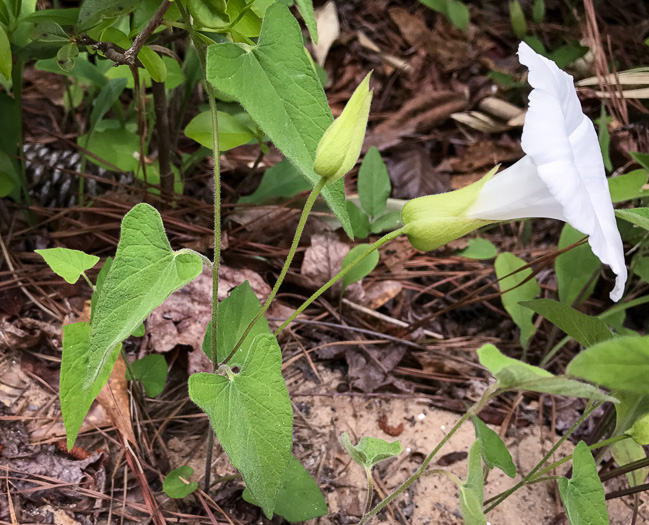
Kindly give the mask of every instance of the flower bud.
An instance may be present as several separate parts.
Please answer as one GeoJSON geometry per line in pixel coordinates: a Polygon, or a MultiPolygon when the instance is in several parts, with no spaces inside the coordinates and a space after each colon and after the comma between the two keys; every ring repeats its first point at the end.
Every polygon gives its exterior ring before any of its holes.
{"type": "Polygon", "coordinates": [[[465,211],[475,202],[482,188],[496,172],[497,167],[489,172],[480,180],[462,189],[442,194],[432,195],[416,198],[406,203],[402,210],[402,221],[410,243],[416,248],[423,251],[431,251],[480,227],[497,221],[468,217],[464,215],[465,211]]]}
{"type": "Polygon", "coordinates": [[[323,135],[317,147],[315,160],[313,168],[316,173],[327,180],[327,183],[332,183],[341,178],[352,169],[359,157],[365,134],[373,91],[369,90],[370,72],[356,89],[340,116],[330,125],[323,135]]]}

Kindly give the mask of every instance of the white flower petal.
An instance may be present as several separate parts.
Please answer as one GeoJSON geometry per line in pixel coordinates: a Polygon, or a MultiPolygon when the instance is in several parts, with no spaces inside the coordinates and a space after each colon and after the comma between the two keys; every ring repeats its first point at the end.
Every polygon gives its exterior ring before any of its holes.
{"type": "Polygon", "coordinates": [[[544,217],[567,221],[563,212],[563,208],[549,191],[546,185],[538,175],[537,170],[529,156],[526,156],[510,167],[498,173],[485,184],[475,202],[465,212],[466,217],[493,220],[508,220],[535,217],[544,217]]]}
{"type": "Polygon", "coordinates": [[[627,275],[622,241],[616,223],[597,136],[592,122],[583,114],[573,83],[572,77],[559,69],[553,62],[537,54],[525,42],[519,45],[519,60],[529,68],[529,81],[533,88],[529,98],[529,106],[523,130],[522,147],[536,167],[538,175],[561,206],[567,221],[578,230],[587,235],[594,254],[617,275],[615,288],[610,295],[615,302],[621,298],[627,275]]]}

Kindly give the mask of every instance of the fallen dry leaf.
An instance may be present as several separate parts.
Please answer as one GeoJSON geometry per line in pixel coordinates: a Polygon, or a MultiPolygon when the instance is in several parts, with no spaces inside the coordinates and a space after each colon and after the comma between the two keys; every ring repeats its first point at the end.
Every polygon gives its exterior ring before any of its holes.
{"type": "Polygon", "coordinates": [[[454,172],[471,173],[484,168],[485,173],[499,163],[517,160],[523,156],[519,146],[513,144],[507,145],[503,145],[491,140],[485,140],[474,143],[467,147],[461,156],[450,159],[449,164],[454,172]]]}
{"type": "Polygon", "coordinates": [[[129,397],[127,381],[125,376],[126,372],[126,366],[121,354],[117,360],[107,383],[103,388],[97,397],[97,401],[107,412],[121,435],[136,446],[138,446],[132,429],[129,402],[129,397]]]}
{"type": "Polygon", "coordinates": [[[323,7],[315,10],[315,17],[317,26],[318,38],[318,43],[313,45],[313,53],[319,66],[324,66],[328,53],[335,40],[340,36],[340,27],[335,3],[333,0],[329,0],[323,7]]]}
{"type": "Polygon", "coordinates": [[[393,187],[393,197],[399,199],[410,199],[422,196],[446,192],[450,187],[449,175],[434,168],[427,150],[423,147],[412,148],[396,151],[387,163],[389,172],[393,187]]]}
{"type": "MultiPolygon", "coordinates": [[[[350,251],[350,247],[345,243],[340,241],[335,233],[328,232],[318,234],[314,234],[311,238],[311,246],[306,249],[301,268],[300,277],[301,284],[309,288],[315,289],[319,288],[340,271],[344,257],[350,251]]],[[[340,290],[340,282],[331,287],[331,294],[338,294],[340,290]]]]}

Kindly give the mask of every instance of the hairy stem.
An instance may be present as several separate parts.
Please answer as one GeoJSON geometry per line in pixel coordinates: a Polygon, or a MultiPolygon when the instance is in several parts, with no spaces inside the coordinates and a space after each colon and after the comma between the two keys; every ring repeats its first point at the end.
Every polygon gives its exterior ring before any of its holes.
{"type": "Polygon", "coordinates": [[[374,243],[362,254],[350,264],[344,268],[327,282],[310,297],[274,332],[275,337],[281,332],[300,314],[321,295],[365,258],[367,256],[388,242],[399,236],[403,233],[403,227],[385,235],[374,243]]]}
{"type": "MultiPolygon", "coordinates": [[[[204,84],[210,108],[212,129],[212,135],[214,186],[214,256],[212,266],[213,277],[212,282],[213,289],[212,295],[211,330],[211,359],[214,371],[216,371],[218,327],[218,291],[220,255],[221,218],[220,154],[218,134],[218,123],[216,102],[213,89],[206,76],[206,53],[205,48],[192,27],[190,18],[181,0],[177,0],[177,4],[187,28],[201,63],[204,84]]],[[[204,491],[208,492],[210,485],[212,454],[214,439],[214,433],[211,428],[208,434],[205,464],[204,491]]]]}
{"type": "Polygon", "coordinates": [[[265,313],[268,309],[279,289],[287,273],[296,251],[310,212],[318,196],[326,184],[326,178],[320,178],[318,182],[311,192],[305,204],[286,260],[279,276],[271,292],[263,306],[246,328],[235,346],[221,364],[227,364],[241,346],[253,327],[265,313]]]}

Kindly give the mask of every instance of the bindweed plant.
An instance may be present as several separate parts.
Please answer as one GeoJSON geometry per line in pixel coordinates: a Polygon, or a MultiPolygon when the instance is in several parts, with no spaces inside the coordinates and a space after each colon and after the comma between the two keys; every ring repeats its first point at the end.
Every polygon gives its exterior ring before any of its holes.
{"type": "MultiPolygon", "coordinates": [[[[530,266],[511,253],[500,253],[494,261],[504,306],[521,330],[521,345],[526,348],[536,329],[531,315],[540,314],[585,348],[569,364],[565,375],[554,375],[543,368],[507,357],[491,344],[477,350],[480,362],[494,380],[409,478],[376,504],[372,481],[372,466],[401,453],[401,445],[366,436],[356,445],[343,433],[342,446],[367,475],[367,497],[361,524],[367,523],[424,474],[445,476],[458,486],[460,509],[467,525],[487,524],[487,514],[520,487],[544,480],[560,464],[572,460],[572,478],[557,478],[570,523],[608,523],[604,495],[592,450],[610,449],[620,466],[645,457],[642,445],[649,442],[649,382],[649,338],[636,335],[617,336],[604,319],[616,317],[632,303],[617,305],[596,318],[573,309],[590,292],[603,262],[617,275],[611,298],[619,302],[625,291],[627,269],[610,193],[629,200],[641,197],[646,175],[615,183],[609,191],[597,135],[590,120],[583,114],[570,76],[523,43],[518,50],[521,62],[528,67],[532,90],[521,143],[527,155],[507,170],[494,169],[473,185],[450,193],[420,197],[404,204],[399,227],[386,203],[390,193],[390,181],[377,149],[367,151],[359,172],[359,207],[346,201],[343,179],[359,159],[371,104],[370,74],[361,82],[341,114],[335,121],[313,63],[305,49],[299,23],[284,3],[203,2],[195,0],[164,1],[155,11],[156,28],[142,20],[127,33],[118,33],[125,8],[137,14],[137,3],[86,1],[70,24],[49,20],[38,25],[42,38],[59,38],[58,61],[64,69],[78,59],[74,47],[88,46],[110,58],[116,51],[135,77],[141,64],[155,82],[164,82],[162,59],[144,45],[161,24],[187,30],[196,55],[210,109],[186,131],[212,148],[214,163],[214,253],[211,259],[190,249],[172,249],[159,212],[147,203],[136,204],[123,218],[115,259],[107,259],[93,284],[85,273],[100,260],[83,252],[58,248],[37,251],[56,273],[72,284],[82,277],[92,286],[91,320],[64,326],[60,400],[69,449],[73,446],[89,407],[107,382],[125,339],[138,332],[150,313],[170,295],[195,279],[206,265],[213,274],[212,315],[202,344],[213,370],[189,376],[189,398],[208,415],[213,432],[209,437],[204,490],[209,491],[212,439],[216,437],[246,485],[243,498],[261,507],[269,519],[276,513],[290,521],[302,521],[327,514],[325,502],[317,484],[293,455],[293,409],[281,371],[282,353],[277,336],[316,299],[341,279],[343,287],[363,277],[377,264],[379,247],[404,234],[417,249],[428,252],[485,225],[531,217],[546,217],[566,222],[557,267],[560,301],[537,299],[539,289],[530,266]],[[261,305],[247,283],[236,288],[221,303],[217,300],[221,218],[219,156],[227,136],[220,127],[226,122],[248,141],[269,139],[286,157],[258,197],[285,195],[281,175],[301,176],[310,189],[286,261],[266,302],[261,305]],[[477,416],[492,399],[508,391],[530,391],[589,399],[585,413],[528,474],[500,494],[484,502],[484,472],[496,468],[515,478],[516,469],[504,441],[477,416]],[[349,237],[391,230],[375,242],[356,246],[345,259],[342,270],[305,301],[274,333],[265,317],[290,267],[312,207],[321,195],[349,237]],[[556,449],[603,403],[614,403],[618,421],[612,436],[593,445],[579,443],[572,455],[548,465],[556,449]],[[472,420],[477,437],[470,451],[466,481],[443,469],[428,469],[432,460],[465,422],[472,420]],[[574,264],[562,258],[588,249],[586,282],[575,277],[574,264]],[[215,96],[240,103],[243,117],[222,117],[215,96]]],[[[160,359],[132,363],[127,377],[142,382],[148,396],[157,396],[165,385],[166,368],[160,359]]],[[[629,235],[640,236],[639,245],[645,247],[649,218],[648,208],[629,208],[617,212],[629,235]]],[[[184,481],[193,471],[181,465],[169,473],[163,488],[170,497],[185,497],[198,486],[184,481]]],[[[313,38],[317,38],[311,1],[296,2],[313,38]]],[[[646,248],[633,271],[646,276],[646,248]]],[[[106,98],[113,102],[122,82],[106,98]]],[[[550,350],[543,367],[560,348],[550,350]]],[[[642,476],[634,476],[632,483],[642,485],[642,476]]]]}

